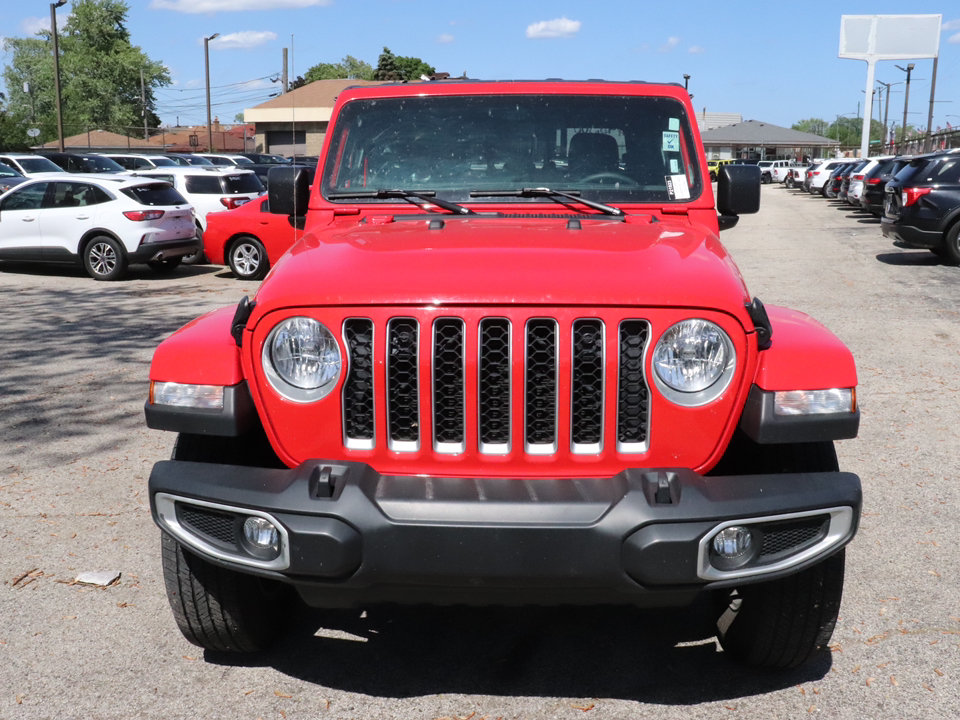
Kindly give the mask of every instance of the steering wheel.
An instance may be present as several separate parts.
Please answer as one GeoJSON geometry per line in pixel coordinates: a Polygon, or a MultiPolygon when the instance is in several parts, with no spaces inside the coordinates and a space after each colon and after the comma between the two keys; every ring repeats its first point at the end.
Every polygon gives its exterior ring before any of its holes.
{"type": "Polygon", "coordinates": [[[624,174],[615,172],[599,172],[580,178],[579,182],[586,183],[602,182],[605,179],[611,179],[629,186],[638,186],[639,184],[636,180],[624,174]]]}

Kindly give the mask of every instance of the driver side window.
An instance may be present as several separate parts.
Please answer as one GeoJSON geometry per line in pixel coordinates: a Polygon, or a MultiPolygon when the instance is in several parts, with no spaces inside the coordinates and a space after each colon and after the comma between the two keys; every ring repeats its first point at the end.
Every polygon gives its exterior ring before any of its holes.
{"type": "Polygon", "coordinates": [[[42,183],[37,183],[13,192],[5,198],[0,206],[0,212],[14,210],[39,210],[42,206],[43,200],[50,183],[44,182],[42,183]]]}

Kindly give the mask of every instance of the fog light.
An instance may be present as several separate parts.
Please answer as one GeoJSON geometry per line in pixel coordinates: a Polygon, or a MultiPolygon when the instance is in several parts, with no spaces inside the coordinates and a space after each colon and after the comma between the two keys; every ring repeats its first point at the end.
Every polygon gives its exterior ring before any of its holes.
{"type": "Polygon", "coordinates": [[[279,530],[268,520],[261,517],[249,517],[244,521],[243,528],[244,536],[251,548],[257,551],[276,555],[279,551],[279,530]]]}
{"type": "Polygon", "coordinates": [[[741,557],[750,550],[752,542],[752,534],[748,528],[740,526],[731,526],[718,533],[713,539],[713,548],[717,555],[726,559],[735,559],[741,557]]]}

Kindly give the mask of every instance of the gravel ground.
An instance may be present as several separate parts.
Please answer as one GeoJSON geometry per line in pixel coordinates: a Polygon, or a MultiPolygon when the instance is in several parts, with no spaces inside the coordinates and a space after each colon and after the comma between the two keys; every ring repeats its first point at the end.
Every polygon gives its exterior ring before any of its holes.
{"type": "Polygon", "coordinates": [[[712,718],[723,717],[960,718],[960,620],[958,540],[958,388],[960,384],[960,269],[945,266],[929,252],[896,250],[880,234],[878,222],[844,207],[777,186],[763,186],[763,209],[723,235],[753,293],[768,303],[798,308],[822,321],[852,348],[859,364],[862,421],[860,438],[838,444],[841,467],[862,476],[866,504],[859,536],[848,549],[845,597],[831,653],[795,672],[754,672],[731,665],[692,613],[642,612],[624,608],[485,610],[418,608],[299,614],[276,649],[252,660],[206,654],[180,638],[165,599],[159,557],[159,533],[150,518],[145,485],[152,463],[169,455],[174,436],[146,429],[142,411],[151,352],[162,338],[203,311],[236,303],[256,285],[238,282],[220,267],[183,268],[163,279],[139,267],[122,283],[96,284],[78,271],[0,264],[0,468],[0,718],[589,718],[712,718]],[[105,589],[69,584],[80,572],[121,571],[119,582],[105,589]]]}

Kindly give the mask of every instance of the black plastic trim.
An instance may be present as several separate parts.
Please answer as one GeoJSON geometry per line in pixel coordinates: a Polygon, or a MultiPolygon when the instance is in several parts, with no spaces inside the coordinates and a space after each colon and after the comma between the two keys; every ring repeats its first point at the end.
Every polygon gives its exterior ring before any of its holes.
{"type": "Polygon", "coordinates": [[[774,392],[766,392],[754,384],[750,391],[741,416],[740,427],[754,442],[761,444],[776,444],[830,441],[856,438],[858,433],[860,414],[859,408],[851,413],[787,416],[774,414],[774,392]]]}
{"type": "MultiPolygon", "coordinates": [[[[853,520],[843,539],[803,566],[817,562],[854,538],[862,502],[859,477],[850,473],[834,472],[705,477],[683,468],[628,469],[610,478],[491,478],[382,476],[366,464],[311,460],[295,468],[282,470],[177,461],[158,462],[150,475],[149,492],[156,521],[155,495],[163,492],[189,504],[191,499],[265,512],[282,524],[290,537],[290,565],[283,573],[246,567],[221,558],[207,558],[213,563],[293,583],[308,604],[338,608],[372,602],[459,603],[607,602],[657,606],[688,602],[700,592],[720,584],[697,577],[697,560],[701,538],[720,523],[850,506],[853,520]],[[663,498],[651,486],[651,475],[665,478],[663,498]],[[354,531],[338,541],[330,529],[348,527],[354,531]],[[328,477],[329,492],[318,492],[319,476],[328,477]],[[322,536],[324,549],[304,550],[322,536]]],[[[771,579],[772,573],[740,579],[740,584],[771,579]]],[[[776,572],[786,576],[800,567],[776,572]]]]}
{"type": "Polygon", "coordinates": [[[222,410],[190,408],[153,404],[148,401],[145,405],[145,411],[147,426],[152,429],[192,434],[234,437],[242,435],[258,423],[259,419],[246,382],[246,380],[237,385],[224,387],[224,405],[222,410]]]}
{"type": "Polygon", "coordinates": [[[164,259],[188,256],[202,249],[202,244],[195,235],[188,238],[141,244],[136,251],[128,252],[128,259],[130,263],[145,263],[151,261],[161,252],[164,259]]]}

